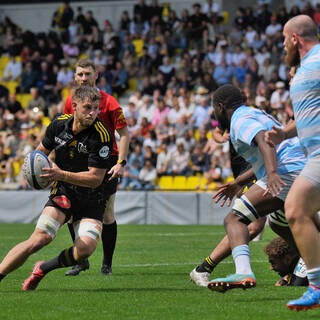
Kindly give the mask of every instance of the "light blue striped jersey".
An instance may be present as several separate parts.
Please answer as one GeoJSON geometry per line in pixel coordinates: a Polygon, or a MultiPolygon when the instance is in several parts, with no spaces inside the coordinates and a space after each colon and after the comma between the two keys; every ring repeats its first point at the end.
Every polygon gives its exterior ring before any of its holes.
{"type": "MultiPolygon", "coordinates": [[[[257,178],[259,179],[266,175],[266,171],[263,157],[257,145],[254,141],[255,136],[261,131],[267,131],[272,129],[272,125],[279,127],[283,127],[275,118],[261,110],[242,105],[237,109],[236,109],[231,118],[230,137],[232,143],[236,151],[246,160],[251,164],[255,172],[257,178]]],[[[278,173],[283,174],[290,172],[302,170],[306,162],[306,158],[300,145],[298,137],[293,137],[295,138],[288,139],[276,146],[278,173]]]]}
{"type": "Polygon", "coordinates": [[[297,130],[299,139],[307,158],[312,158],[320,154],[320,44],[317,44],[307,53],[301,61],[301,65],[297,70],[290,87],[290,95],[293,107],[297,130]]]}

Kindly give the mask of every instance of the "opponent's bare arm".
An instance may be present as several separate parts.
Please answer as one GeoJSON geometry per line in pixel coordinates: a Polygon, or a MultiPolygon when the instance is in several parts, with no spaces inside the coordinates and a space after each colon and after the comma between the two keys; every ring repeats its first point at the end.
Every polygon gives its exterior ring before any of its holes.
{"type": "MultiPolygon", "coordinates": [[[[128,151],[129,147],[129,141],[130,141],[128,127],[124,127],[116,130],[118,132],[120,136],[119,147],[119,160],[126,160],[127,158],[128,151]]],[[[108,173],[109,174],[112,176],[108,179],[111,180],[123,174],[123,166],[118,163],[112,167],[108,173]]]]}

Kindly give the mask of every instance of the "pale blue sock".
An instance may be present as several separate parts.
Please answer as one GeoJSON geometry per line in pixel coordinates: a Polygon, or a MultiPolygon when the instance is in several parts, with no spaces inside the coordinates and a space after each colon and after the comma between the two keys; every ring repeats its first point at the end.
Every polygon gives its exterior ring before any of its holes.
{"type": "Polygon", "coordinates": [[[315,268],[307,270],[307,275],[309,282],[309,284],[314,286],[318,288],[320,288],[320,267],[316,268],[315,268]]]}
{"type": "Polygon", "coordinates": [[[243,274],[249,274],[253,273],[251,268],[250,261],[250,250],[248,245],[242,245],[235,247],[232,251],[232,255],[235,263],[236,269],[236,273],[243,274]]]}

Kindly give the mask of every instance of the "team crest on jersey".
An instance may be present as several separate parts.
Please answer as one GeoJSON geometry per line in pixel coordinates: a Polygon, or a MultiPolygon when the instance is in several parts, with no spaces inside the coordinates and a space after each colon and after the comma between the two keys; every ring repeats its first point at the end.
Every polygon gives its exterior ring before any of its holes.
{"type": "Polygon", "coordinates": [[[84,143],[79,142],[78,147],[78,152],[81,153],[86,153],[84,154],[88,153],[86,145],[82,144],[84,143]]]}
{"type": "Polygon", "coordinates": [[[109,157],[109,148],[108,146],[104,146],[100,149],[99,154],[100,157],[105,159],[109,157]]]}
{"type": "Polygon", "coordinates": [[[77,143],[77,140],[75,140],[71,142],[68,146],[69,147],[76,147],[77,143]]]}

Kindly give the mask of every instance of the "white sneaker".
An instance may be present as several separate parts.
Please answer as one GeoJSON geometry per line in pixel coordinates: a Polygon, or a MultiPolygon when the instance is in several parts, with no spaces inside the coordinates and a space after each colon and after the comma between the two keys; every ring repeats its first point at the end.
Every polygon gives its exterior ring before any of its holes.
{"type": "Polygon", "coordinates": [[[192,281],[198,286],[203,287],[207,287],[209,282],[210,282],[210,273],[206,272],[198,272],[197,273],[196,268],[191,271],[190,276],[191,281],[192,281]]]}

